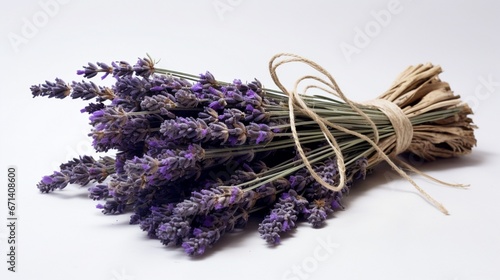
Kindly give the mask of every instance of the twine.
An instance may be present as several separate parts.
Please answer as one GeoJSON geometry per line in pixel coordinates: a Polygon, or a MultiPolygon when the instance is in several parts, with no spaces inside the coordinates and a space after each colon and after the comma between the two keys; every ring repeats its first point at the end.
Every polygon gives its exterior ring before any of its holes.
{"type": "MultiPolygon", "coordinates": [[[[344,188],[346,181],[346,167],[341,150],[335,138],[329,128],[336,129],[359,138],[369,143],[376,152],[368,161],[385,161],[402,177],[413,185],[425,199],[445,214],[449,214],[445,207],[427,193],[403,170],[394,162],[401,162],[396,156],[407,149],[411,143],[413,135],[413,128],[409,119],[397,105],[390,101],[377,99],[358,104],[347,98],[340,89],[332,75],[317,63],[297,55],[288,53],[281,53],[272,57],[269,63],[269,71],[274,82],[288,98],[289,113],[292,135],[298,152],[305,166],[316,181],[324,187],[333,191],[339,191],[344,188]],[[295,112],[299,112],[308,116],[318,124],[327,142],[335,154],[339,171],[339,181],[336,187],[324,181],[314,170],[302,148],[295,124],[295,112]],[[317,88],[342,100],[367,121],[373,132],[373,140],[366,136],[324,119],[309,108],[302,97],[310,88],[317,88]],[[311,75],[301,77],[296,81],[293,89],[289,90],[281,83],[276,70],[283,65],[294,62],[306,64],[325,76],[327,80],[311,75]],[[393,143],[385,143],[379,146],[379,132],[374,122],[360,109],[364,106],[369,106],[377,108],[386,115],[394,128],[395,134],[395,146],[392,150],[388,150],[393,143]],[[298,91],[299,84],[306,80],[314,80],[327,87],[308,85],[302,95],[298,91]]],[[[405,163],[404,166],[414,171],[417,169],[405,163]]],[[[419,174],[423,173],[417,170],[419,174]]],[[[435,179],[438,182],[443,182],[435,179]]]]}
{"type": "Polygon", "coordinates": [[[392,152],[388,154],[390,157],[394,157],[403,152],[410,146],[413,136],[413,127],[410,120],[402,110],[401,108],[392,102],[384,99],[374,99],[362,103],[365,105],[375,107],[385,114],[388,118],[392,125],[394,129],[396,137],[396,145],[392,152]]]}

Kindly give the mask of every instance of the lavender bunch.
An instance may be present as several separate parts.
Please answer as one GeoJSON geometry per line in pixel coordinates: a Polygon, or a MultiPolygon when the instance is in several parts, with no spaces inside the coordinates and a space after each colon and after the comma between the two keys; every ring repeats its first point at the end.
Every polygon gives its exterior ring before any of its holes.
{"type": "MultiPolygon", "coordinates": [[[[75,73],[88,80],[100,75],[102,79],[115,78],[113,86],[100,86],[89,80],[67,83],[60,78],[30,87],[33,97],[63,98],[70,97],[88,102],[81,112],[87,114],[92,128],[89,135],[97,152],[114,152],[113,156],[104,156],[98,159],[85,155],[61,165],[59,170],[41,179],[37,186],[42,193],[63,189],[69,184],[88,186],[89,198],[100,201],[97,207],[105,214],[131,213],[130,223],[138,225],[149,236],[168,246],[181,246],[188,255],[202,255],[228,232],[244,228],[253,213],[263,213],[264,217],[257,230],[268,244],[278,245],[285,233],[295,229],[301,219],[316,228],[322,227],[330,214],[342,208],[342,200],[355,180],[365,178],[367,171],[380,161],[378,149],[386,149],[389,154],[395,149],[396,132],[387,116],[379,109],[367,106],[362,108],[363,117],[349,104],[318,96],[301,96],[308,109],[290,103],[290,96],[283,92],[267,89],[257,80],[245,83],[238,79],[228,82],[218,81],[209,71],[197,76],[156,67],[156,62],[148,56],[133,64],[123,61],[89,63],[75,73]],[[372,145],[375,140],[383,141],[383,148],[372,145]],[[313,118],[317,114],[326,128],[313,118]],[[373,127],[366,124],[366,117],[373,121],[373,127]],[[327,134],[336,139],[334,144],[327,134]],[[326,189],[325,185],[339,187],[326,189]]],[[[430,160],[465,153],[475,144],[468,107],[455,102],[449,106],[412,115],[410,120],[414,127],[421,125],[424,132],[430,126],[446,125],[457,129],[447,130],[444,142],[425,144],[427,152],[419,148],[429,138],[417,135],[406,151],[430,160]]],[[[397,106],[417,106],[428,90],[435,90],[437,84],[434,75],[402,93],[420,91],[424,92],[406,99],[387,94],[387,100],[412,100],[397,106]]]]}

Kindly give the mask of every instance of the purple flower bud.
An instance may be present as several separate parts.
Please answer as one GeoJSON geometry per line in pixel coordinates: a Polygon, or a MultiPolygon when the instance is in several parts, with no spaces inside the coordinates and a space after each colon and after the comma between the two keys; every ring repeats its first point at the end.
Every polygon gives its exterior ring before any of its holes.
{"type": "Polygon", "coordinates": [[[82,75],[86,78],[92,78],[98,74],[96,73],[102,72],[106,73],[101,77],[103,79],[113,72],[113,68],[104,63],[98,62],[96,67],[96,65],[92,63],[88,63],[88,66],[83,66],[84,70],[77,70],[77,75],[82,75]]]}
{"type": "Polygon", "coordinates": [[[111,196],[110,195],[109,190],[107,185],[96,185],[94,186],[93,186],[88,189],[89,193],[89,198],[93,199],[94,200],[102,200],[107,198],[111,196]]]}
{"type": "Polygon", "coordinates": [[[163,108],[169,109],[175,107],[175,103],[166,96],[162,95],[155,95],[153,96],[145,96],[143,101],[141,101],[140,106],[142,110],[149,111],[155,111],[159,110],[163,108]]]}
{"type": "Polygon", "coordinates": [[[211,73],[207,71],[205,74],[200,74],[200,78],[199,80],[201,84],[210,84],[215,86],[219,85],[218,84],[214,77],[211,73]]]}
{"type": "Polygon", "coordinates": [[[220,110],[224,109],[227,104],[225,100],[221,98],[221,99],[212,102],[208,105],[209,107],[210,108],[216,110],[220,110]]]}
{"type": "Polygon", "coordinates": [[[109,66],[105,63],[101,62],[97,62],[97,64],[101,69],[100,73],[101,72],[102,72],[106,73],[101,77],[101,79],[105,79],[108,75],[113,73],[113,68],[109,66]]]}
{"type": "Polygon", "coordinates": [[[116,79],[116,77],[131,76],[133,75],[134,71],[133,67],[127,62],[123,61],[118,61],[120,62],[112,62],[113,70],[113,75],[116,79]]]}
{"type": "Polygon", "coordinates": [[[102,103],[89,103],[88,106],[87,106],[80,110],[81,113],[86,113],[84,112],[91,114],[96,111],[103,109],[106,106],[102,103]]]}
{"type": "Polygon", "coordinates": [[[169,222],[171,218],[169,217],[172,215],[172,211],[171,206],[174,204],[167,204],[169,205],[157,206],[151,206],[149,215],[141,220],[139,223],[142,230],[147,232],[147,235],[152,238],[159,238],[156,234],[158,229],[161,224],[164,224],[169,222]]]}
{"type": "Polygon", "coordinates": [[[154,64],[155,66],[155,62],[149,57],[145,58],[139,58],[137,62],[133,67],[134,70],[136,75],[141,76],[146,78],[150,76],[154,73],[155,69],[154,64]]]}
{"type": "Polygon", "coordinates": [[[234,187],[232,188],[231,189],[231,195],[229,200],[229,204],[235,204],[238,200],[242,193],[242,190],[240,188],[234,187]]]}
{"type": "Polygon", "coordinates": [[[201,119],[179,117],[173,120],[166,120],[161,124],[160,129],[160,133],[162,133],[165,139],[171,141],[183,140],[186,141],[186,140],[194,142],[204,141],[208,140],[207,132],[208,128],[207,124],[201,119]]]}
{"type": "Polygon", "coordinates": [[[200,101],[196,95],[191,92],[187,90],[179,89],[181,90],[176,91],[175,94],[175,98],[180,107],[190,108],[194,108],[197,107],[200,101]]]}
{"type": "Polygon", "coordinates": [[[53,178],[50,176],[44,176],[41,181],[43,184],[47,184],[48,185],[54,182],[53,178]]]}
{"type": "Polygon", "coordinates": [[[246,127],[249,141],[250,144],[257,144],[264,143],[264,144],[268,143],[273,140],[274,135],[269,126],[265,124],[261,124],[251,123],[250,125],[246,127]]]}
{"type": "Polygon", "coordinates": [[[88,100],[98,96],[98,93],[101,92],[101,88],[98,87],[95,83],[91,82],[87,82],[83,81],[80,83],[73,81],[72,84],[73,91],[71,95],[72,98],[75,99],[80,98],[84,100],[88,100]]]}
{"type": "Polygon", "coordinates": [[[191,227],[189,223],[181,218],[177,216],[173,215],[168,222],[163,223],[159,225],[156,231],[156,235],[164,245],[180,245],[183,239],[187,237],[190,231],[191,227]]]}
{"type": "Polygon", "coordinates": [[[82,70],[77,70],[77,75],[84,75],[85,78],[91,78],[95,76],[99,71],[98,67],[94,64],[89,62],[88,65],[89,66],[83,66],[84,69],[82,70]]]}
{"type": "Polygon", "coordinates": [[[50,98],[55,98],[62,99],[70,95],[72,89],[71,86],[63,81],[62,79],[56,78],[54,82],[46,81],[45,84],[39,85],[34,85],[30,87],[33,97],[40,96],[47,96],[50,98]]]}
{"type": "Polygon", "coordinates": [[[196,92],[201,92],[202,88],[203,90],[203,86],[202,84],[198,82],[199,83],[195,83],[193,86],[192,84],[191,91],[196,92]]]}
{"type": "Polygon", "coordinates": [[[108,214],[115,215],[124,213],[126,206],[124,203],[113,200],[108,200],[104,205],[100,204],[97,205],[96,208],[101,209],[103,214],[108,214]]]}
{"type": "Polygon", "coordinates": [[[55,190],[56,189],[62,189],[66,187],[69,183],[70,181],[70,171],[66,170],[61,170],[61,172],[55,171],[52,175],[48,176],[44,176],[41,181],[37,184],[38,189],[43,193],[47,193],[55,190]]]}
{"type": "Polygon", "coordinates": [[[295,221],[298,219],[298,214],[301,213],[308,203],[304,198],[299,197],[295,191],[291,190],[287,193],[282,193],[279,201],[274,204],[270,214],[265,217],[258,229],[261,236],[268,243],[274,245],[279,244],[280,240],[279,232],[286,232],[296,227],[295,221]]]}

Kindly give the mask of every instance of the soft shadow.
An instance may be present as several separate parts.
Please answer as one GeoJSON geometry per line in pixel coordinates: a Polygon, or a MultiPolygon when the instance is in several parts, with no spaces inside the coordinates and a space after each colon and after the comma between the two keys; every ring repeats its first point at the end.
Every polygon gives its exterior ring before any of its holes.
{"type": "MultiPolygon", "coordinates": [[[[356,198],[360,197],[371,189],[378,188],[394,181],[406,183],[410,186],[409,188],[391,189],[393,191],[413,194],[420,197],[422,195],[412,187],[410,183],[403,178],[386,163],[382,162],[371,170],[364,180],[355,180],[348,194],[343,200],[343,204],[347,209],[350,204],[354,203],[356,198]]],[[[446,178],[440,178],[435,173],[440,171],[449,170],[455,170],[459,171],[461,168],[482,166],[489,165],[496,157],[497,154],[481,150],[474,150],[471,154],[455,158],[439,159],[429,162],[425,162],[413,157],[404,156],[403,159],[421,172],[426,173],[432,172],[434,177],[447,182],[446,178]]],[[[409,176],[414,179],[419,178],[432,184],[439,184],[412,172],[407,172],[409,176]]],[[[334,215],[341,215],[342,211],[338,211],[334,215]]],[[[451,180],[450,183],[458,183],[451,180]]],[[[449,187],[444,185],[442,187],[449,187]]]]}
{"type": "Polygon", "coordinates": [[[45,193],[41,194],[44,195],[48,195],[63,199],[73,199],[75,198],[80,199],[84,198],[86,199],[90,199],[89,196],[88,187],[79,187],[71,186],[71,185],[61,190],[55,190],[47,194],[45,193]]]}
{"type": "Polygon", "coordinates": [[[459,157],[438,159],[434,161],[425,162],[415,157],[407,156],[402,157],[405,161],[421,171],[425,172],[428,171],[434,171],[449,170],[458,169],[462,167],[469,167],[473,166],[486,165],[498,156],[494,153],[482,150],[475,150],[470,154],[459,157]]]}

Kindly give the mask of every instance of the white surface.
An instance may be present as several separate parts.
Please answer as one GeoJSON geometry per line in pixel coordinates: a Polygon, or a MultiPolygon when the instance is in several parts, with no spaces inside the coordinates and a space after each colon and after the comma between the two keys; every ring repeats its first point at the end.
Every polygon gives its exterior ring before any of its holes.
{"type": "Polygon", "coordinates": [[[500,87],[499,48],[500,4],[495,1],[255,1],[236,0],[176,1],[62,1],[46,12],[39,3],[51,1],[6,1],[0,13],[2,49],[0,120],[1,128],[1,176],[5,177],[8,164],[18,166],[18,273],[8,272],[6,261],[6,182],[0,186],[0,279],[92,279],[96,280],[199,279],[500,279],[500,211],[498,177],[499,153],[497,128],[500,87]],[[445,72],[440,76],[475,109],[474,121],[480,128],[476,133],[478,145],[469,156],[422,165],[422,170],[443,180],[472,184],[468,191],[440,186],[418,177],[417,182],[450,210],[451,216],[445,216],[425,202],[408,183],[401,179],[388,181],[384,174],[389,170],[382,168],[356,185],[346,201],[346,210],[337,213],[328,220],[325,228],[317,230],[303,224],[276,248],[269,248],[258,235],[255,220],[243,233],[226,235],[220,243],[202,259],[191,259],[180,249],[165,248],[156,240],[149,240],[138,227],[128,225],[128,216],[104,216],[86,196],[86,190],[70,186],[66,190],[47,195],[40,194],[35,186],[42,176],[50,174],[58,164],[77,154],[89,152],[87,117],[78,112],[84,103],[72,100],[32,99],[29,86],[59,77],[68,81],[81,79],[74,72],[89,61],[127,60],[132,63],[147,53],[161,59],[160,66],[196,74],[209,70],[220,80],[259,78],[265,85],[273,85],[267,71],[267,61],[278,52],[293,52],[314,60],[330,71],[352,100],[371,99],[385,90],[400,71],[412,64],[430,62],[441,65],[445,72]],[[359,52],[347,58],[340,47],[346,43],[355,47],[357,29],[370,28],[373,36],[363,45],[358,42],[359,52]],[[390,20],[376,24],[372,11],[386,9],[393,6],[390,20]],[[14,34],[24,37],[23,43],[15,47],[9,39],[14,34]],[[22,33],[24,26],[38,21],[35,31],[22,33]],[[484,79],[496,82],[488,87],[484,87],[484,79]],[[322,247],[325,242],[334,244],[327,250],[322,247]]]}

